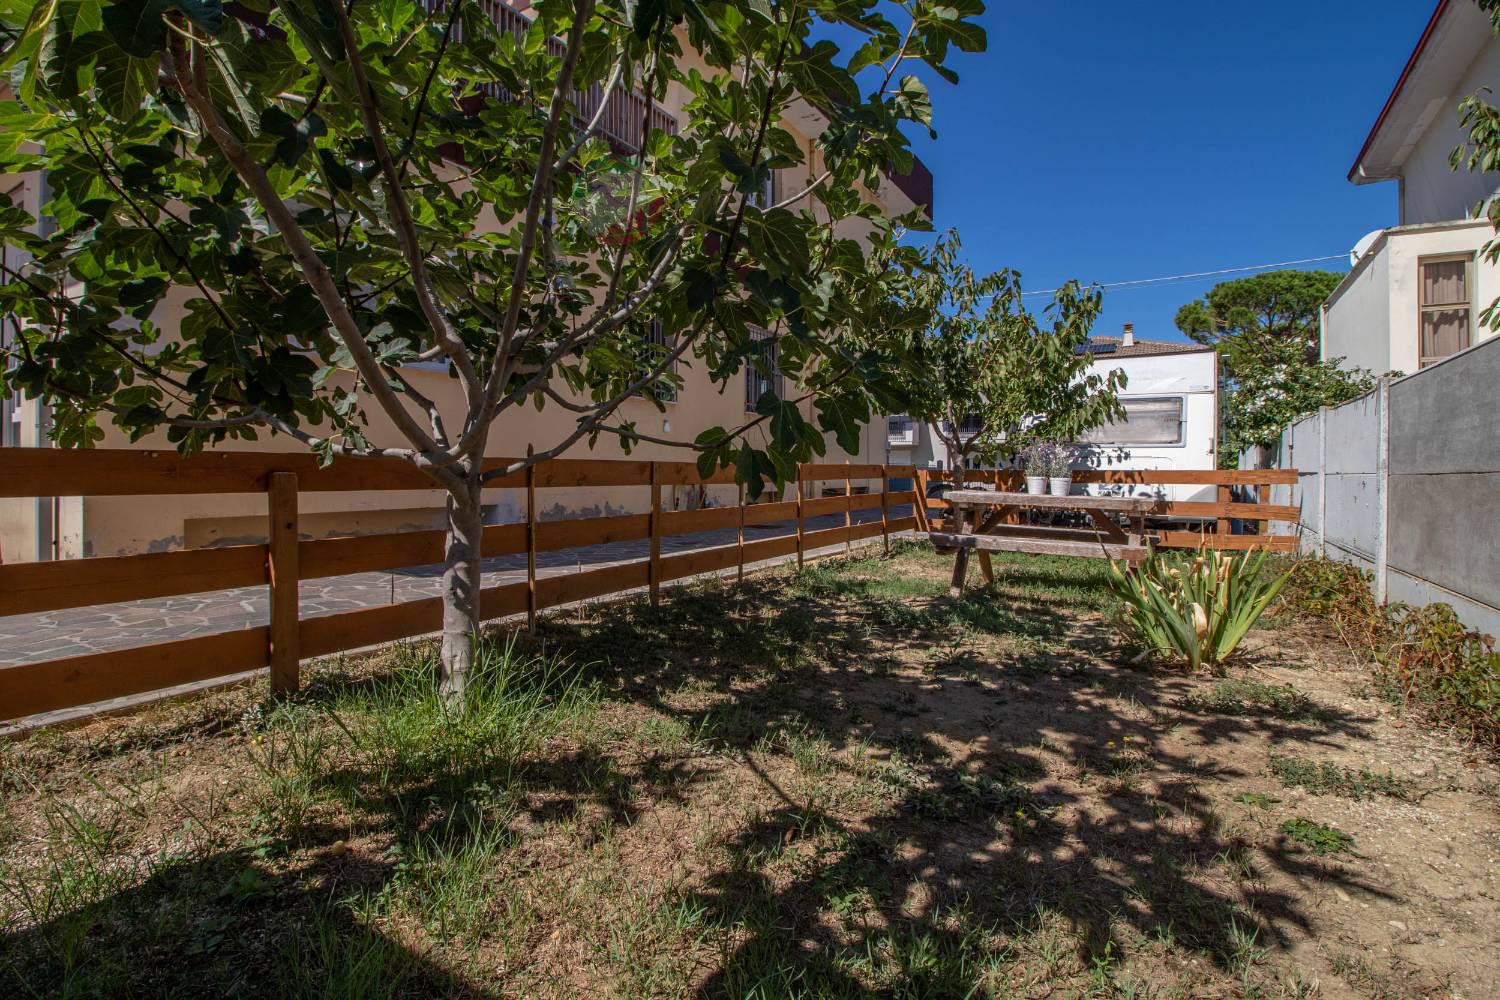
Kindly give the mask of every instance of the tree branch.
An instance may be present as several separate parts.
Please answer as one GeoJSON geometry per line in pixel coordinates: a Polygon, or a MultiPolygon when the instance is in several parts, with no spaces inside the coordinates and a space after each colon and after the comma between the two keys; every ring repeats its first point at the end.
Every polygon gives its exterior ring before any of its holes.
{"type": "Polygon", "coordinates": [[[184,42],[173,37],[168,54],[163,59],[163,68],[169,82],[182,94],[207,133],[256,198],[278,230],[330,320],[338,338],[349,351],[363,380],[401,433],[416,447],[416,452],[432,463],[451,463],[451,459],[416,422],[387,381],[331,275],[270,180],[220,114],[211,97],[192,84],[184,42]]]}
{"type": "MultiPolygon", "coordinates": [[[[520,234],[520,246],[512,276],[512,287],[500,335],[500,345],[485,386],[483,407],[473,418],[473,425],[487,424],[494,414],[494,408],[504,384],[501,380],[506,366],[500,363],[500,353],[508,350],[518,324],[521,305],[527,286],[526,278],[536,240],[541,211],[551,184],[554,153],[572,88],[572,80],[581,55],[583,30],[593,9],[593,0],[576,0],[576,6],[562,64],[552,98],[547,125],[544,130],[531,190],[520,234]]],[[[474,429],[472,425],[464,431],[466,440],[474,429]]]]}
{"type": "MultiPolygon", "coordinates": [[[[424,252],[398,170],[385,141],[378,107],[354,30],[342,2],[334,2],[329,5],[335,13],[357,93],[357,100],[365,131],[370,139],[376,161],[380,169],[393,216],[393,226],[411,271],[413,292],[433,334],[436,343],[453,362],[469,399],[471,410],[479,405],[479,379],[464,345],[454,333],[443,310],[439,307],[427,268],[424,252]]],[[[452,0],[455,14],[463,0],[452,0]]],[[[440,437],[436,443],[446,447],[447,441],[440,437]]]]}

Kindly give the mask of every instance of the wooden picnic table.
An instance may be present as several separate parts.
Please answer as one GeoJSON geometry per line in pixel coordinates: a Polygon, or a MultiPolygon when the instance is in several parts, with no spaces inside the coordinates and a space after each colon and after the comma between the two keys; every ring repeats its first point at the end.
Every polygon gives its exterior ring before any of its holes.
{"type": "Polygon", "coordinates": [[[956,548],[952,593],[961,594],[970,551],[978,551],[986,584],[994,581],[989,552],[1010,551],[1142,561],[1148,554],[1144,517],[1161,509],[1162,502],[1152,498],[1095,497],[1086,495],[1060,496],[984,490],[955,490],[944,495],[953,512],[954,530],[928,533],[935,546],[956,548]],[[1023,510],[1067,510],[1085,512],[1093,523],[1093,528],[1063,528],[1019,523],[1013,515],[1023,510]],[[1123,528],[1114,518],[1123,514],[1127,523],[1123,528]]]}

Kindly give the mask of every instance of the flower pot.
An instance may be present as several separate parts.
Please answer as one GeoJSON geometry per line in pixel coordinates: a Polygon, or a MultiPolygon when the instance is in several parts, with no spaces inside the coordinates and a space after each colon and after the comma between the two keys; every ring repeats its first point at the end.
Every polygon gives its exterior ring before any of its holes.
{"type": "Polygon", "coordinates": [[[1047,478],[1040,476],[1027,476],[1025,480],[1026,484],[1026,492],[1032,494],[1045,495],[1047,491],[1047,478]]]}
{"type": "Polygon", "coordinates": [[[1050,494],[1053,496],[1067,496],[1071,493],[1072,483],[1071,475],[1067,477],[1051,477],[1049,481],[1050,487],[1050,494]]]}

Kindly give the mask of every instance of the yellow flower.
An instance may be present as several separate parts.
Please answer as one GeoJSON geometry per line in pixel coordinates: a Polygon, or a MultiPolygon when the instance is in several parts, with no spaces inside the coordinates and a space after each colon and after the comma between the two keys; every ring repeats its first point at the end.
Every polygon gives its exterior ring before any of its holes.
{"type": "Polygon", "coordinates": [[[1127,736],[1123,736],[1125,737],[1122,737],[1123,742],[1127,743],[1131,741],[1131,737],[1127,736]]]}
{"type": "Polygon", "coordinates": [[[1116,743],[1112,740],[1106,743],[1107,747],[1111,748],[1115,747],[1116,743]]]}

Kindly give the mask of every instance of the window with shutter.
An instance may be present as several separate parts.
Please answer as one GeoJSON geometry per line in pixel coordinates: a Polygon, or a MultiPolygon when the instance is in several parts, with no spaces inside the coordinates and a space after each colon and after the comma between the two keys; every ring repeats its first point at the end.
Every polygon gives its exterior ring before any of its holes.
{"type": "Polygon", "coordinates": [[[756,327],[750,327],[750,333],[753,349],[745,364],[745,410],[753,413],[760,398],[768,391],[780,395],[780,378],[776,341],[769,331],[756,327]]]}
{"type": "Polygon", "coordinates": [[[1176,445],[1182,443],[1183,397],[1145,397],[1120,400],[1125,413],[1124,419],[1090,430],[1080,437],[1080,443],[1107,445],[1176,445]]]}
{"type": "Polygon", "coordinates": [[[1471,330],[1470,270],[1472,257],[1467,255],[1436,258],[1420,258],[1419,265],[1419,367],[1424,367],[1470,346],[1471,330]]]}
{"type": "MultiPolygon", "coordinates": [[[[647,371],[654,369],[675,346],[674,339],[667,335],[660,320],[653,319],[642,336],[641,345],[641,366],[647,371]]],[[[668,366],[654,384],[643,388],[638,395],[664,402],[677,402],[678,388],[672,376],[676,368],[675,362],[668,366]]]]}

